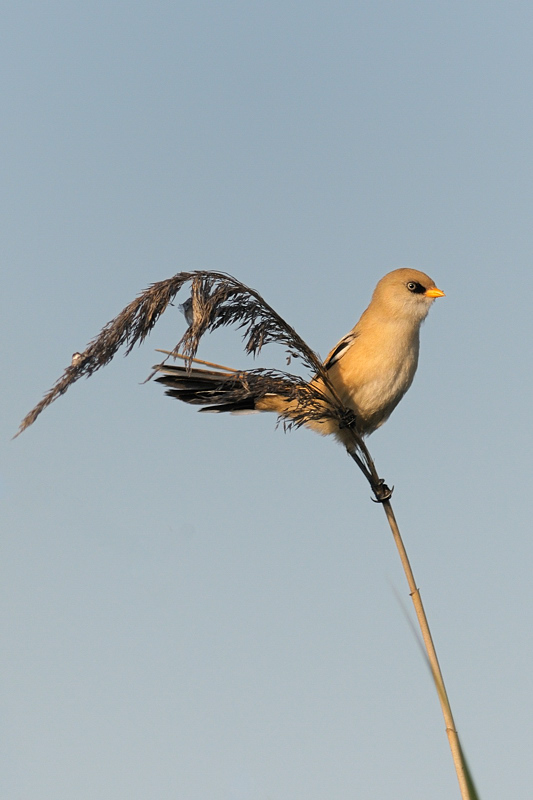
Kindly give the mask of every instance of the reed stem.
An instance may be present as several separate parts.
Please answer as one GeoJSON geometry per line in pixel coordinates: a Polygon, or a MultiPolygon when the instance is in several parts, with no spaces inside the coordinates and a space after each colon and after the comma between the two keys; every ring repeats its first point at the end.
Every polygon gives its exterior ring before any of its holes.
{"type": "Polygon", "coordinates": [[[409,587],[411,597],[434,680],[437,690],[444,719],[450,748],[463,800],[469,800],[471,797],[465,772],[461,748],[442,674],[419,589],[416,584],[411,566],[391,504],[389,500],[384,500],[382,504],[389,523],[409,587]]]}
{"type": "MultiPolygon", "coordinates": [[[[368,479],[377,499],[382,504],[393,535],[407,581],[411,597],[417,618],[427,656],[437,691],[445,723],[445,727],[461,793],[462,800],[471,800],[473,795],[470,790],[462,752],[450,705],[437,655],[419,590],[416,584],[412,569],[390,501],[391,491],[378,476],[368,450],[364,446],[363,450],[368,466],[365,470],[361,464],[361,458],[354,452],[348,451],[368,479]]],[[[358,445],[361,450],[361,441],[358,445]]]]}

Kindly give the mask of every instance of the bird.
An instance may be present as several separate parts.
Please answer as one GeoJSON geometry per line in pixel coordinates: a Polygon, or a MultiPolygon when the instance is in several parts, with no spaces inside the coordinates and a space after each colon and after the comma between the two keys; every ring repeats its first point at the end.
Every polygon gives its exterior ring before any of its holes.
{"type": "MultiPolygon", "coordinates": [[[[426,273],[410,268],[400,268],[388,273],[378,282],[368,306],[356,324],[334,347],[322,363],[329,385],[346,409],[354,414],[356,431],[362,439],[369,436],[386,422],[411,385],[418,365],[420,328],[435,299],[446,295],[426,273]]],[[[186,403],[205,406],[200,411],[237,413],[274,412],[288,420],[296,410],[297,402],[275,393],[253,393],[246,381],[246,373],[229,369],[207,369],[162,363],[154,367],[160,374],[156,380],[167,387],[167,394],[186,403]]],[[[349,449],[353,447],[353,437],[337,417],[325,416],[304,421],[306,426],[323,435],[332,435],[349,449]]],[[[331,396],[331,391],[319,374],[309,381],[324,397],[331,396]]]]}

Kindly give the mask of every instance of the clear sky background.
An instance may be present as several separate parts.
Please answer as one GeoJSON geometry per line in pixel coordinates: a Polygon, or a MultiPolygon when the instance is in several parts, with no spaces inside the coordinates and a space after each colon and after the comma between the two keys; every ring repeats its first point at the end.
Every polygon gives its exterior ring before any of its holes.
{"type": "MultiPolygon", "coordinates": [[[[284,435],[271,416],[205,416],[165,397],[161,386],[142,383],[157,358],[154,348],[174,346],[186,326],[176,307],[169,310],[143,347],[75,386],[14,442],[20,420],[93,336],[147,285],[186,269],[226,270],[258,290],[322,356],[356,322],[379,278],[394,267],[413,266],[428,272],[448,296],[436,302],[422,331],[421,361],[414,386],[388,423],[368,441],[380,472],[395,488],[394,505],[428,612],[458,726],[482,798],[530,798],[533,781],[533,664],[531,359],[533,280],[533,6],[526,2],[290,2],[19,2],[4,2],[1,13],[2,313],[2,670],[0,795],[7,800],[368,800],[458,797],[458,789],[434,687],[394,592],[411,601],[382,509],[371,502],[369,487],[339,446],[304,430],[284,435]]],[[[206,337],[199,357],[241,367],[250,365],[233,330],[206,337]]],[[[259,364],[284,366],[282,350],[270,347],[259,364]]]]}

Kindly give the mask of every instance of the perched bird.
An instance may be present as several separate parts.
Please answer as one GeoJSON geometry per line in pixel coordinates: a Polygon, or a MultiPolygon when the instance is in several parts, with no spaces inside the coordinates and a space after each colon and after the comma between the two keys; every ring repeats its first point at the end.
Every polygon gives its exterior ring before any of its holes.
{"type": "Polygon", "coordinates": [[[183,304],[179,304],[179,309],[184,315],[188,325],[192,325],[193,319],[192,298],[189,297],[183,304]]]}
{"type": "MultiPolygon", "coordinates": [[[[404,268],[387,273],[377,284],[370,303],[355,326],[332,350],[323,363],[331,386],[345,407],[354,413],[357,432],[364,437],[370,435],[387,420],[411,385],[417,368],[419,352],[419,330],[435,298],[445,296],[429,276],[417,270],[404,268]]],[[[257,411],[270,411],[290,418],[298,402],[274,393],[257,396],[247,386],[246,373],[230,370],[188,369],[183,366],[162,364],[155,367],[162,374],[157,380],[168,387],[167,394],[188,403],[206,406],[202,411],[243,413],[257,411]]],[[[352,440],[349,434],[337,419],[325,417],[304,422],[309,427],[323,435],[332,434],[350,449],[352,440]]],[[[332,395],[321,377],[317,375],[310,383],[327,397],[332,395]]]]}

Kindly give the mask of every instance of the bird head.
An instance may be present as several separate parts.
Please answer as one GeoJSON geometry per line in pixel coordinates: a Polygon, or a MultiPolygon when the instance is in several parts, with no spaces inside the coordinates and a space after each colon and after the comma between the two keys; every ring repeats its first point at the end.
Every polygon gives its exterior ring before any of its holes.
{"type": "Polygon", "coordinates": [[[377,285],[373,295],[372,302],[386,314],[388,318],[406,321],[418,325],[425,319],[432,304],[437,297],[445,296],[443,291],[437,288],[434,281],[426,274],[418,270],[407,268],[401,268],[393,271],[384,276],[377,285]]]}

